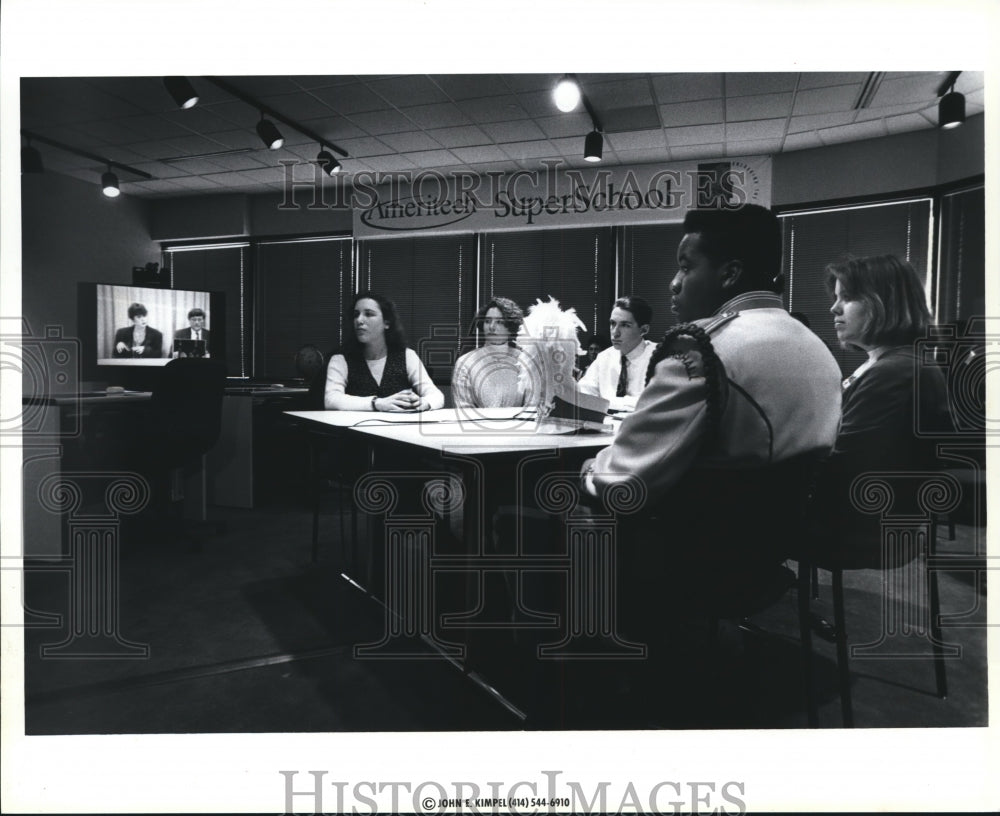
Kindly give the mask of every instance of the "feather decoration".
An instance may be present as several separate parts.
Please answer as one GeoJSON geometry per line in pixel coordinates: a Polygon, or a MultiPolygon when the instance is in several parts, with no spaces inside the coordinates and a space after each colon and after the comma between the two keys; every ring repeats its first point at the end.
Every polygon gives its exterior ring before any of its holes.
{"type": "Polygon", "coordinates": [[[572,307],[565,309],[560,308],[558,300],[549,296],[547,301],[537,300],[528,310],[518,334],[518,343],[525,352],[525,363],[519,376],[522,389],[528,397],[525,404],[538,406],[541,415],[545,415],[550,409],[556,394],[565,397],[570,393],[576,393],[576,382],[572,375],[576,357],[583,352],[576,332],[587,329],[572,307]]]}

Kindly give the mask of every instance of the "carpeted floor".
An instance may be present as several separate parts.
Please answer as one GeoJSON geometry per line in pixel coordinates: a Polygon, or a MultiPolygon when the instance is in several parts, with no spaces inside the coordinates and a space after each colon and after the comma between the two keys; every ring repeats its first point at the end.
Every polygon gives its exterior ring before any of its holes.
{"type": "MultiPolygon", "coordinates": [[[[804,728],[795,592],[754,618],[754,632],[724,626],[715,640],[694,628],[672,645],[665,659],[627,664],[484,661],[473,678],[417,640],[410,659],[357,657],[354,646],[378,643],[391,623],[382,605],[343,576],[335,515],[324,515],[321,561],[310,562],[310,514],[293,501],[252,511],[213,508],[213,516],[228,523],[224,534],[205,538],[200,546],[150,539],[143,519],[122,526],[116,631],[122,640],[148,647],[148,657],[44,658],[41,650],[70,636],[70,575],[66,570],[27,569],[25,598],[28,610],[63,615],[60,624],[25,629],[26,732],[32,734],[499,730],[518,729],[747,728],[804,728]]],[[[959,648],[947,665],[949,696],[938,700],[931,661],[884,656],[854,659],[850,665],[857,727],[958,727],[987,725],[985,599],[974,575],[959,570],[940,573],[944,641],[959,648]]],[[[882,584],[877,571],[854,571],[844,577],[851,643],[874,642],[880,630],[882,584]]],[[[841,725],[833,644],[814,639],[814,663],[822,727],[841,725]]],[[[479,654],[506,655],[518,650],[519,634],[500,631],[477,637],[479,654]]],[[[974,553],[981,529],[959,526],[954,542],[941,537],[941,553],[974,553]]],[[[817,611],[832,620],[829,574],[821,572],[817,611]]]]}

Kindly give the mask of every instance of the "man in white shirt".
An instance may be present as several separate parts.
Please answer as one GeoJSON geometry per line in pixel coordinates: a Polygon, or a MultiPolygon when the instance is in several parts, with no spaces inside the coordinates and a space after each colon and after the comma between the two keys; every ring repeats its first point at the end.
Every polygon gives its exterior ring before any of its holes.
{"type": "Polygon", "coordinates": [[[647,368],[656,344],[644,338],[649,331],[652,314],[651,306],[642,298],[634,295],[627,295],[616,300],[609,319],[609,326],[612,346],[599,353],[577,385],[582,393],[603,398],[609,400],[609,409],[616,411],[632,411],[645,385],[647,368]]]}

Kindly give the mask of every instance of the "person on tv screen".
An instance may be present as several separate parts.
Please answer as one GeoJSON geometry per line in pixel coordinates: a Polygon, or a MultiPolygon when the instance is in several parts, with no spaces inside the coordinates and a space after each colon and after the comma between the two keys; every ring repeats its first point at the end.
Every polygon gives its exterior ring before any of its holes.
{"type": "Polygon", "coordinates": [[[194,307],[188,313],[189,327],[175,332],[174,340],[185,340],[204,341],[203,354],[200,348],[192,353],[186,352],[175,342],[172,357],[198,356],[210,357],[210,331],[205,328],[206,316],[204,310],[199,307],[194,307]]]}
{"type": "Polygon", "coordinates": [[[127,314],[133,325],[116,331],[114,342],[113,356],[119,358],[159,358],[163,356],[163,336],[161,332],[147,325],[147,308],[142,304],[137,302],[130,305],[127,314]]]}

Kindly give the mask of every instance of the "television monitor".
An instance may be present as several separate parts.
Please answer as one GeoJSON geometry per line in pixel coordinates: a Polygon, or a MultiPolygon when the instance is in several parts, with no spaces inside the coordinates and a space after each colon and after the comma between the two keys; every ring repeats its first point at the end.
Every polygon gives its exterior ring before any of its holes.
{"type": "Polygon", "coordinates": [[[184,356],[207,357],[225,359],[225,306],[223,293],[188,289],[168,289],[135,285],[94,283],[81,283],[78,294],[79,331],[84,356],[83,376],[88,379],[109,380],[117,384],[135,387],[149,387],[154,375],[152,371],[166,365],[172,359],[184,356]]]}

